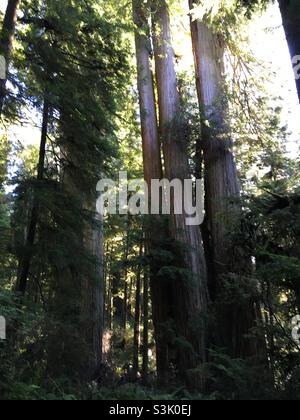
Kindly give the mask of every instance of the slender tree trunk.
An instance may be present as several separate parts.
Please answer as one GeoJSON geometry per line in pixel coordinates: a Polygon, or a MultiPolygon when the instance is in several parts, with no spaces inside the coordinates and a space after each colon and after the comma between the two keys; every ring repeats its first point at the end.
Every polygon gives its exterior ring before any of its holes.
{"type": "Polygon", "coordinates": [[[130,293],[130,289],[128,292],[127,274],[128,276],[128,260],[129,252],[130,234],[131,220],[129,215],[127,222],[126,236],[125,253],[125,260],[124,281],[124,313],[123,322],[124,338],[126,334],[127,324],[127,322],[129,313],[130,293]]]}
{"type": "MultiPolygon", "coordinates": [[[[27,237],[24,249],[24,254],[22,258],[18,272],[17,286],[16,291],[24,295],[26,291],[32,255],[38,221],[39,213],[39,199],[35,190],[33,193],[33,204],[27,233],[27,237]]],[[[37,183],[37,188],[43,180],[44,176],[45,161],[46,151],[46,147],[48,128],[49,110],[49,106],[47,100],[44,100],[43,117],[41,136],[41,141],[40,145],[38,166],[37,183]]]]}
{"type": "Polygon", "coordinates": [[[106,303],[104,311],[104,314],[106,314],[106,321],[107,327],[111,332],[112,328],[112,263],[113,265],[112,257],[114,250],[113,246],[111,246],[107,245],[106,254],[106,276],[105,274],[106,282],[106,290],[105,299],[106,303]]]}
{"type": "Polygon", "coordinates": [[[149,282],[147,270],[144,275],[143,296],[143,352],[142,375],[142,381],[144,385],[147,385],[148,381],[149,358],[148,351],[149,353],[149,282]]]}
{"type": "MultiPolygon", "coordinates": [[[[122,324],[124,337],[126,334],[127,325],[128,317],[128,301],[130,301],[130,295],[128,298],[128,289],[127,278],[128,277],[124,277],[124,310],[122,324]]],[[[127,276],[127,274],[125,275],[127,276]]]]}
{"type": "Polygon", "coordinates": [[[124,317],[123,311],[124,313],[124,304],[123,299],[119,296],[122,284],[121,273],[119,270],[114,270],[112,273],[112,292],[113,300],[112,298],[113,308],[113,324],[115,324],[115,326],[122,326],[122,325],[124,317]]]}
{"type": "MultiPolygon", "coordinates": [[[[279,4],[281,12],[283,24],[289,48],[292,61],[293,67],[299,69],[300,57],[300,4],[298,0],[279,0],[279,4]]],[[[298,69],[297,72],[296,83],[299,101],[300,103],[300,72],[298,69]]]]}
{"type": "MultiPolygon", "coordinates": [[[[180,376],[189,386],[200,389],[204,384],[204,378],[195,370],[206,361],[206,340],[205,321],[208,305],[207,279],[206,266],[201,234],[199,226],[186,226],[186,214],[176,215],[173,202],[172,211],[170,228],[172,236],[178,246],[175,252],[178,252],[178,274],[170,286],[169,292],[172,299],[173,309],[172,313],[176,326],[177,342],[179,343],[177,361],[180,376]],[[182,275],[182,268],[187,273],[182,275]]],[[[170,31],[170,24],[168,7],[165,0],[153,1],[154,40],[160,121],[160,128],[162,137],[166,177],[170,180],[178,179],[182,181],[191,178],[188,160],[185,124],[180,106],[180,100],[175,69],[175,60],[170,31]]]]}
{"type": "MultiPolygon", "coordinates": [[[[149,3],[146,4],[139,0],[133,0],[133,16],[136,27],[135,36],[137,64],[138,87],[139,93],[141,125],[143,145],[144,177],[147,184],[150,188],[152,179],[162,179],[163,177],[156,107],[154,88],[153,73],[151,67],[152,49],[150,37],[150,29],[148,23],[149,14],[147,10],[149,3]]],[[[150,283],[153,312],[153,318],[155,334],[157,366],[158,382],[160,386],[165,386],[167,382],[168,372],[168,348],[164,331],[164,327],[167,322],[168,316],[168,286],[158,275],[160,268],[160,263],[152,257],[161,245],[162,236],[165,230],[163,222],[159,216],[151,216],[146,224],[146,248],[151,260],[150,267],[150,283]]],[[[151,202],[151,190],[149,196],[149,202],[151,202]]]]}
{"type": "MultiPolygon", "coordinates": [[[[222,39],[212,33],[206,24],[197,20],[191,22],[192,40],[195,63],[197,88],[200,107],[203,113],[202,140],[205,165],[206,221],[206,254],[208,259],[209,275],[209,287],[212,298],[217,303],[216,307],[217,328],[215,340],[219,346],[226,349],[232,357],[244,357],[257,355],[256,341],[245,338],[257,319],[254,299],[251,298],[239,303],[235,302],[226,303],[226,280],[235,275],[236,287],[241,288],[243,283],[238,283],[242,277],[246,278],[251,275],[251,262],[249,256],[240,254],[238,249],[230,239],[230,235],[235,228],[239,229],[241,217],[241,207],[239,202],[240,190],[228,127],[226,127],[224,112],[225,103],[222,90],[224,69],[223,60],[224,49],[222,39]]],[[[191,10],[195,0],[189,0],[191,10]]]]}
{"type": "MultiPolygon", "coordinates": [[[[133,361],[133,379],[136,380],[138,376],[139,366],[139,356],[140,334],[140,329],[141,307],[141,263],[139,263],[137,274],[136,288],[135,307],[134,331],[134,338],[133,361]]],[[[141,244],[140,253],[141,258],[143,251],[143,247],[141,244]]]]}
{"type": "Polygon", "coordinates": [[[5,15],[1,34],[0,45],[0,55],[5,58],[5,63],[1,61],[0,65],[5,64],[5,69],[6,75],[4,79],[0,78],[0,117],[2,114],[3,106],[6,94],[6,82],[8,67],[12,49],[15,30],[17,19],[17,12],[20,4],[20,0],[8,0],[8,3],[5,15]]]}
{"type": "Polygon", "coordinates": [[[132,320],[132,300],[133,282],[133,278],[131,278],[130,281],[128,289],[128,304],[127,311],[128,311],[127,315],[130,320],[132,320]]]}
{"type": "Polygon", "coordinates": [[[112,330],[113,326],[112,306],[112,285],[111,276],[109,279],[109,283],[108,300],[108,319],[109,329],[112,330]]]}

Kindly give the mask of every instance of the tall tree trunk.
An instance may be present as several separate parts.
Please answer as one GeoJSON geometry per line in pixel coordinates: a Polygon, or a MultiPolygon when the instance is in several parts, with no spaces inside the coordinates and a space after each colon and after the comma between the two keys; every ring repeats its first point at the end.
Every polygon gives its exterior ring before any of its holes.
{"type": "Polygon", "coordinates": [[[126,232],[125,252],[125,256],[124,283],[124,314],[122,325],[123,325],[123,329],[124,337],[126,336],[126,333],[128,317],[130,314],[130,294],[131,290],[128,290],[128,284],[127,280],[128,272],[128,260],[129,252],[130,236],[131,222],[130,215],[128,216],[126,232]]]}
{"type": "MultiPolygon", "coordinates": [[[[139,356],[140,334],[140,328],[141,306],[141,263],[139,263],[137,274],[136,285],[135,308],[134,331],[134,337],[133,360],[133,368],[132,372],[134,381],[138,378],[139,364],[139,356]]],[[[140,257],[142,257],[143,251],[143,247],[141,244],[140,251],[140,257]]]]}
{"type": "MultiPolygon", "coordinates": [[[[173,238],[178,246],[175,252],[178,252],[178,273],[170,286],[169,293],[171,297],[173,308],[172,315],[175,321],[178,347],[177,362],[180,376],[189,386],[201,389],[204,384],[204,378],[195,370],[206,361],[206,340],[205,321],[208,305],[207,279],[206,266],[201,234],[199,226],[187,226],[186,221],[187,214],[176,215],[174,209],[174,203],[172,203],[170,230],[173,238]],[[185,274],[181,274],[184,270],[185,274]]],[[[166,177],[170,180],[178,179],[182,181],[191,178],[187,150],[186,130],[180,105],[180,100],[175,69],[175,60],[171,37],[170,28],[169,10],[165,0],[153,1],[153,19],[154,41],[160,122],[160,128],[162,137],[166,177]]]]}
{"type": "Polygon", "coordinates": [[[281,12],[283,24],[289,48],[292,61],[293,67],[298,68],[297,72],[296,83],[299,101],[300,103],[300,73],[299,69],[300,57],[300,4],[298,0],[279,0],[279,4],[281,12]]]}
{"type": "Polygon", "coordinates": [[[130,301],[130,297],[128,292],[127,275],[126,273],[126,278],[124,275],[124,307],[122,325],[124,338],[126,335],[127,326],[129,307],[128,302],[130,301]]]}
{"type": "Polygon", "coordinates": [[[149,358],[148,351],[149,353],[149,284],[148,273],[146,270],[144,274],[143,295],[143,347],[142,354],[143,352],[142,373],[142,381],[144,385],[147,385],[148,381],[149,358]]]}
{"type": "Polygon", "coordinates": [[[12,49],[15,30],[16,23],[17,19],[17,12],[20,4],[20,0],[8,0],[8,3],[5,15],[1,34],[0,45],[0,54],[5,60],[5,69],[6,75],[4,79],[0,79],[0,116],[2,115],[3,107],[4,102],[6,94],[6,82],[8,67],[12,49]]]}
{"type": "MultiPolygon", "coordinates": [[[[34,190],[33,195],[33,202],[27,235],[27,237],[24,249],[24,254],[21,260],[20,265],[18,272],[18,275],[16,291],[24,295],[26,291],[33,249],[38,221],[39,213],[39,199],[37,195],[37,191],[34,190]]],[[[49,111],[49,107],[47,99],[44,100],[43,117],[41,135],[41,140],[40,145],[38,166],[37,181],[37,187],[39,187],[44,177],[45,160],[46,152],[46,147],[48,128],[49,111]]]]}
{"type": "Polygon", "coordinates": [[[111,274],[108,281],[108,296],[107,294],[108,302],[108,322],[108,326],[109,330],[112,330],[113,326],[112,306],[112,287],[111,274]]]}
{"type": "Polygon", "coordinates": [[[105,304],[104,313],[106,316],[105,323],[107,327],[111,332],[112,328],[112,267],[113,265],[112,256],[114,253],[114,249],[113,245],[110,246],[108,242],[105,254],[106,256],[105,260],[106,262],[106,271],[105,275],[106,283],[105,292],[106,290],[105,297],[105,304]]]}
{"type": "MultiPolygon", "coordinates": [[[[151,68],[152,51],[148,21],[149,15],[148,10],[149,4],[146,4],[139,0],[133,0],[133,16],[136,27],[135,36],[137,64],[137,70],[141,123],[143,146],[144,176],[148,186],[150,187],[152,179],[162,179],[163,177],[160,147],[156,109],[153,75],[151,68]]],[[[150,283],[153,312],[153,318],[155,334],[158,382],[162,387],[167,383],[168,369],[168,350],[164,332],[164,326],[167,322],[168,298],[168,288],[166,282],[161,280],[158,274],[160,266],[156,258],[150,258],[150,283]]],[[[151,216],[146,224],[146,244],[147,254],[151,255],[155,254],[161,245],[162,236],[164,232],[163,222],[159,216],[151,216]]],[[[149,202],[151,202],[151,192],[149,195],[149,202]]]]}
{"type": "MultiPolygon", "coordinates": [[[[256,341],[245,338],[254,325],[257,318],[254,300],[246,298],[244,302],[225,302],[226,289],[225,285],[226,279],[230,281],[230,276],[235,276],[236,287],[240,288],[242,284],[237,283],[242,277],[246,278],[251,275],[251,262],[248,255],[240,255],[238,249],[230,239],[230,235],[235,228],[239,228],[241,216],[241,207],[239,202],[240,190],[229,131],[225,122],[223,93],[222,89],[224,68],[223,63],[223,57],[224,51],[222,39],[213,34],[212,30],[203,22],[191,20],[192,40],[195,64],[197,89],[202,116],[202,139],[205,167],[206,222],[207,236],[206,242],[209,272],[209,287],[212,298],[217,303],[216,307],[217,328],[215,341],[221,347],[226,349],[232,357],[244,357],[257,355],[256,341]]],[[[193,9],[194,0],[189,0],[190,8],[193,9]]]]}
{"type": "MultiPolygon", "coordinates": [[[[86,251],[92,259],[90,269],[88,275],[82,276],[81,286],[82,298],[81,314],[82,326],[82,333],[84,334],[88,352],[88,359],[86,362],[88,379],[94,376],[97,372],[102,361],[102,340],[104,329],[104,263],[104,246],[102,218],[99,214],[93,212],[93,207],[94,206],[90,205],[91,213],[95,215],[92,223],[89,221],[84,228],[84,246],[86,251]]],[[[96,209],[96,200],[95,198],[94,207],[96,209]]]]}

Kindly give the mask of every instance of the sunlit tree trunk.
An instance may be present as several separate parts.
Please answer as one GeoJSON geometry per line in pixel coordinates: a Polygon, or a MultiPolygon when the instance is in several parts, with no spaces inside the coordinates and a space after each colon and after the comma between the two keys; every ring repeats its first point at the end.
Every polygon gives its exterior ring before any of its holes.
{"type": "MultiPolygon", "coordinates": [[[[150,38],[150,29],[148,23],[149,16],[147,11],[148,3],[147,5],[139,0],[133,0],[133,16],[136,27],[135,36],[137,64],[137,70],[141,123],[143,146],[144,176],[148,186],[150,186],[152,179],[162,179],[163,175],[159,140],[153,77],[153,73],[151,68],[152,48],[150,38]]],[[[159,384],[163,386],[167,383],[168,370],[168,350],[163,327],[167,321],[168,297],[168,287],[157,275],[160,268],[158,263],[154,261],[150,263],[150,282],[153,312],[153,318],[155,334],[158,380],[159,384]]],[[[151,255],[157,251],[161,245],[160,240],[165,230],[163,226],[163,222],[158,216],[151,216],[146,224],[146,245],[147,253],[151,255]]],[[[148,200],[151,201],[151,193],[148,200]]]]}
{"type": "MultiPolygon", "coordinates": [[[[215,341],[221,347],[225,347],[232,357],[244,357],[257,355],[256,340],[247,339],[246,336],[257,320],[257,312],[254,299],[250,298],[243,299],[239,302],[226,302],[227,291],[225,286],[226,280],[234,281],[235,287],[242,288],[241,279],[251,275],[251,263],[249,255],[245,255],[231,240],[230,236],[235,230],[240,228],[241,213],[240,190],[236,166],[232,150],[232,144],[225,120],[225,113],[227,104],[224,100],[222,87],[224,70],[223,59],[224,49],[222,39],[213,34],[212,30],[203,22],[191,20],[192,39],[196,73],[197,88],[202,117],[202,143],[205,165],[205,198],[207,238],[206,242],[209,273],[209,287],[213,301],[218,303],[214,306],[216,310],[217,329],[215,341]]],[[[191,10],[195,1],[189,0],[191,10]]]]}
{"type": "MultiPolygon", "coordinates": [[[[176,244],[174,249],[178,254],[178,271],[175,275],[176,279],[171,283],[169,293],[171,297],[173,309],[172,314],[175,321],[178,347],[177,361],[180,376],[190,387],[201,388],[204,384],[203,376],[195,371],[206,359],[206,342],[205,319],[208,306],[207,279],[206,266],[201,235],[199,226],[186,226],[186,214],[176,215],[173,202],[171,211],[170,226],[171,234],[176,244]]],[[[181,109],[175,67],[175,60],[170,30],[170,23],[168,6],[164,0],[153,1],[153,21],[154,43],[160,122],[160,128],[163,145],[164,158],[166,178],[170,180],[177,179],[183,181],[191,177],[188,159],[186,132],[181,109]]]]}
{"type": "Polygon", "coordinates": [[[300,60],[300,4],[299,0],[279,0],[279,4],[281,12],[283,24],[292,60],[293,67],[295,68],[296,83],[299,101],[300,103],[300,66],[299,68],[300,60]]]}
{"type": "Polygon", "coordinates": [[[6,94],[6,82],[8,67],[12,49],[16,23],[17,21],[17,14],[20,3],[20,0],[8,0],[8,2],[5,15],[1,34],[0,43],[0,55],[5,58],[5,63],[1,59],[1,65],[5,64],[5,68],[6,76],[4,79],[0,78],[0,117],[2,114],[3,106],[6,94]]]}

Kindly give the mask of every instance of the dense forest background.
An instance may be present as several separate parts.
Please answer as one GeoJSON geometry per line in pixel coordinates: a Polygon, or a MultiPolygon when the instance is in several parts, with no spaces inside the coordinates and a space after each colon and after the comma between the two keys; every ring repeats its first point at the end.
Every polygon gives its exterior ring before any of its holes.
{"type": "MultiPolygon", "coordinates": [[[[300,99],[300,0],[210,0],[132,0],[9,0],[2,2],[0,52],[6,76],[0,80],[0,316],[6,319],[6,340],[0,340],[0,400],[147,400],[251,400],[264,399],[279,400],[300,399],[300,168],[298,115],[294,116],[293,133],[286,117],[289,111],[288,97],[300,99]],[[97,182],[104,178],[117,180],[120,171],[127,171],[129,179],[201,179],[204,187],[205,218],[201,226],[188,226],[172,205],[170,215],[110,214],[103,217],[96,212],[97,182]],[[278,73],[253,47],[253,32],[275,12],[281,16],[286,39],[286,54],[279,59],[297,80],[280,92],[274,88],[278,73]]],[[[269,36],[271,40],[276,28],[269,27],[269,36]]]]}

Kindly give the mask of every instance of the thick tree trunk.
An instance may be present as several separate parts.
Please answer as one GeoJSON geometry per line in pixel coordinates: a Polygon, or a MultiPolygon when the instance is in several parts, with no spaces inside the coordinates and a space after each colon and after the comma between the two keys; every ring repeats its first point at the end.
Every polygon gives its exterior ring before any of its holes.
{"type": "Polygon", "coordinates": [[[297,73],[296,78],[296,83],[299,101],[300,103],[300,71],[299,67],[300,59],[300,5],[299,0],[279,0],[279,4],[281,12],[283,24],[289,48],[293,66],[295,68],[299,68],[294,72],[297,73]]]}
{"type": "MultiPolygon", "coordinates": [[[[26,291],[32,255],[38,221],[39,211],[39,200],[37,196],[37,192],[35,190],[33,193],[33,204],[27,232],[27,237],[24,249],[24,254],[21,260],[20,265],[18,272],[18,275],[16,291],[24,295],[26,291]]],[[[48,128],[49,110],[49,106],[47,100],[44,100],[43,117],[41,135],[41,141],[40,145],[38,166],[37,181],[37,187],[43,181],[44,175],[45,161],[46,151],[46,147],[48,128]]]]}
{"type": "Polygon", "coordinates": [[[62,158],[61,179],[64,189],[64,194],[68,200],[67,210],[75,216],[66,230],[66,234],[72,245],[70,249],[65,249],[65,264],[58,274],[58,281],[56,287],[56,305],[54,313],[60,323],[67,326],[65,330],[65,336],[61,337],[61,363],[65,365],[66,370],[70,370],[69,374],[79,375],[83,380],[98,379],[102,360],[102,341],[104,326],[104,249],[102,218],[96,211],[97,197],[88,181],[82,177],[81,164],[78,160],[77,151],[74,147],[76,136],[73,118],[63,106],[61,112],[61,128],[62,138],[60,143],[62,158]],[[74,373],[74,366],[78,367],[74,373]],[[75,255],[71,252],[75,250],[75,255]]]}
{"type": "MultiPolygon", "coordinates": [[[[191,387],[200,388],[205,384],[202,376],[195,371],[200,365],[206,361],[206,340],[205,321],[208,305],[207,279],[206,266],[201,235],[199,226],[186,226],[186,214],[176,215],[173,202],[172,204],[170,230],[173,238],[177,244],[174,249],[178,256],[178,270],[172,283],[169,292],[173,306],[172,315],[175,321],[177,338],[174,340],[178,343],[177,362],[180,377],[191,387]]],[[[175,69],[175,60],[170,31],[170,24],[168,7],[165,0],[153,1],[153,20],[154,40],[160,121],[160,128],[162,138],[166,176],[169,181],[176,179],[183,181],[191,178],[188,160],[186,134],[185,125],[180,107],[180,100],[175,69]]]]}
{"type": "MultiPolygon", "coordinates": [[[[17,12],[20,4],[20,0],[8,0],[8,3],[5,15],[1,34],[0,45],[0,54],[5,60],[5,71],[7,76],[8,67],[12,49],[15,30],[16,23],[17,19],[17,12]]],[[[6,94],[6,75],[5,78],[0,80],[0,117],[2,114],[3,106],[6,94]]],[[[0,63],[3,64],[3,62],[0,63]]]]}
{"type": "MultiPolygon", "coordinates": [[[[133,0],[133,16],[136,27],[135,37],[136,47],[138,86],[139,93],[141,125],[143,145],[144,177],[149,187],[153,178],[161,180],[163,176],[156,109],[153,75],[151,68],[151,60],[152,50],[149,32],[147,6],[139,0],[133,0]]],[[[168,350],[164,331],[164,327],[167,322],[168,298],[168,286],[158,275],[160,267],[159,263],[150,257],[151,261],[150,266],[150,283],[153,312],[153,318],[155,334],[158,381],[159,385],[163,386],[167,383],[168,369],[168,350]]],[[[151,216],[146,225],[146,246],[147,252],[150,256],[156,252],[161,245],[160,243],[164,230],[163,221],[157,216],[151,216]]],[[[151,193],[148,198],[151,200],[151,193]]]]}
{"type": "MultiPolygon", "coordinates": [[[[241,210],[239,201],[240,191],[236,167],[232,150],[232,144],[224,115],[224,102],[222,89],[224,68],[223,63],[224,50],[222,40],[211,31],[205,23],[191,20],[191,25],[193,49],[194,55],[198,96],[203,118],[202,131],[202,139],[205,167],[206,220],[207,238],[206,242],[209,273],[209,287],[212,298],[217,303],[216,307],[217,328],[215,342],[221,347],[226,349],[232,357],[242,357],[253,356],[257,354],[256,342],[245,337],[254,326],[257,317],[254,300],[250,298],[242,302],[225,302],[226,290],[225,284],[234,274],[236,286],[238,289],[243,285],[237,283],[242,277],[246,278],[251,275],[251,261],[248,255],[239,255],[238,249],[230,239],[231,233],[240,226],[241,210]]],[[[189,0],[191,10],[195,0],[189,0]]]]}

